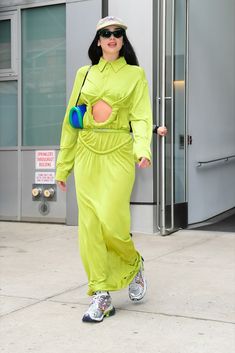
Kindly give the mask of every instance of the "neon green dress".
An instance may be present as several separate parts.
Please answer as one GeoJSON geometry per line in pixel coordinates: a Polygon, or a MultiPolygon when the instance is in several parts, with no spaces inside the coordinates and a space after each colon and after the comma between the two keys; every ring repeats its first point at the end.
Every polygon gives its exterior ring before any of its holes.
{"type": "Polygon", "coordinates": [[[141,256],[136,250],[130,235],[130,199],[135,177],[135,164],[142,156],[151,159],[150,145],[152,134],[152,115],[147,83],[143,68],[127,64],[123,56],[115,61],[108,62],[101,58],[98,64],[91,67],[82,90],[79,104],[85,103],[88,107],[84,117],[84,129],[75,129],[70,126],[68,117],[70,109],[75,103],[85,75],[89,66],[84,66],[78,70],[62,127],[61,144],[57,162],[56,180],[65,181],[70,173],[74,169],[77,199],[79,210],[79,244],[81,256],[88,278],[88,294],[92,295],[95,291],[102,290],[113,291],[126,287],[136,275],[140,267],[141,261],[141,256]],[[97,123],[92,116],[92,106],[101,99],[112,107],[112,113],[105,122],[97,123]],[[130,133],[130,122],[133,130],[133,139],[130,133]]]}

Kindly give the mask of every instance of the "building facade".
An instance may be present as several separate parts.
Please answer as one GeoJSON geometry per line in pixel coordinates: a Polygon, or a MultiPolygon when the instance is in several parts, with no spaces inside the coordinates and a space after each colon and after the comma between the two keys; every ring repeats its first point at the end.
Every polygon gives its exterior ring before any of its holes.
{"type": "Polygon", "coordinates": [[[167,234],[179,228],[184,228],[191,224],[203,221],[234,208],[235,204],[235,46],[234,38],[235,28],[235,0],[118,0],[70,0],[64,1],[2,0],[0,6],[0,219],[22,221],[57,222],[73,225],[77,224],[77,211],[73,175],[69,177],[66,195],[57,189],[54,178],[56,157],[58,152],[62,121],[77,69],[89,63],[87,49],[94,36],[97,20],[107,15],[114,15],[122,18],[128,25],[128,36],[136,51],[140,64],[146,71],[152,102],[154,123],[166,125],[168,129],[168,137],[160,138],[154,134],[152,146],[153,160],[151,169],[136,171],[136,181],[131,200],[132,230],[141,232],[167,234]]]}

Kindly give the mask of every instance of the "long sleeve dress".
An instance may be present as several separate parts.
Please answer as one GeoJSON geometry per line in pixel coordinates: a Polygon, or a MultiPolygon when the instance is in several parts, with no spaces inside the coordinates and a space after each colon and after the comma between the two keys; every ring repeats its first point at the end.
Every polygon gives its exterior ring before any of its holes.
{"type": "Polygon", "coordinates": [[[85,103],[88,107],[84,117],[84,129],[73,129],[69,123],[69,111],[75,104],[82,83],[89,66],[84,66],[78,70],[64,120],[62,130],[60,150],[57,160],[56,180],[65,181],[74,168],[76,191],[79,210],[79,245],[81,257],[88,277],[88,294],[90,295],[99,290],[113,291],[126,287],[132,280],[139,270],[141,263],[141,256],[135,248],[130,235],[130,199],[135,177],[135,163],[142,157],[146,157],[151,160],[152,115],[147,82],[145,76],[144,70],[137,66],[127,64],[123,56],[112,62],[108,62],[101,58],[98,64],[91,67],[81,93],[79,104],[85,103]],[[105,122],[96,122],[92,114],[92,106],[101,99],[112,108],[112,113],[105,122]],[[133,131],[133,138],[130,132],[130,123],[133,131]]]}

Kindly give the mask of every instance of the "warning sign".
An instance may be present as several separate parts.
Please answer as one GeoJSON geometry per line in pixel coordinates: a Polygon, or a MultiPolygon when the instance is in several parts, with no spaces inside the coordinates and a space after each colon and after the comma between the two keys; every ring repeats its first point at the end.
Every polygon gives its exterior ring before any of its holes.
{"type": "Polygon", "coordinates": [[[35,151],[35,168],[38,169],[55,169],[55,151],[53,150],[37,150],[39,151],[35,151]]]}
{"type": "Polygon", "coordinates": [[[38,184],[55,184],[55,172],[35,172],[35,183],[38,184]]]}

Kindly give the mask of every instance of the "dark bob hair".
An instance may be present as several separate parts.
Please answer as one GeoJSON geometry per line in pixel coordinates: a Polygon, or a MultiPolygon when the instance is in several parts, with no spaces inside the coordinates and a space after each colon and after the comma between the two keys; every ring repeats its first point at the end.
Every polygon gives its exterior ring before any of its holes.
{"type": "MultiPolygon", "coordinates": [[[[139,66],[138,60],[134,50],[126,35],[126,32],[124,32],[123,37],[123,45],[119,53],[119,57],[123,56],[128,64],[130,65],[134,65],[139,66]]],[[[97,45],[100,36],[98,31],[95,36],[88,50],[88,55],[92,63],[92,65],[96,65],[99,61],[102,56],[102,49],[101,47],[97,45]]]]}

